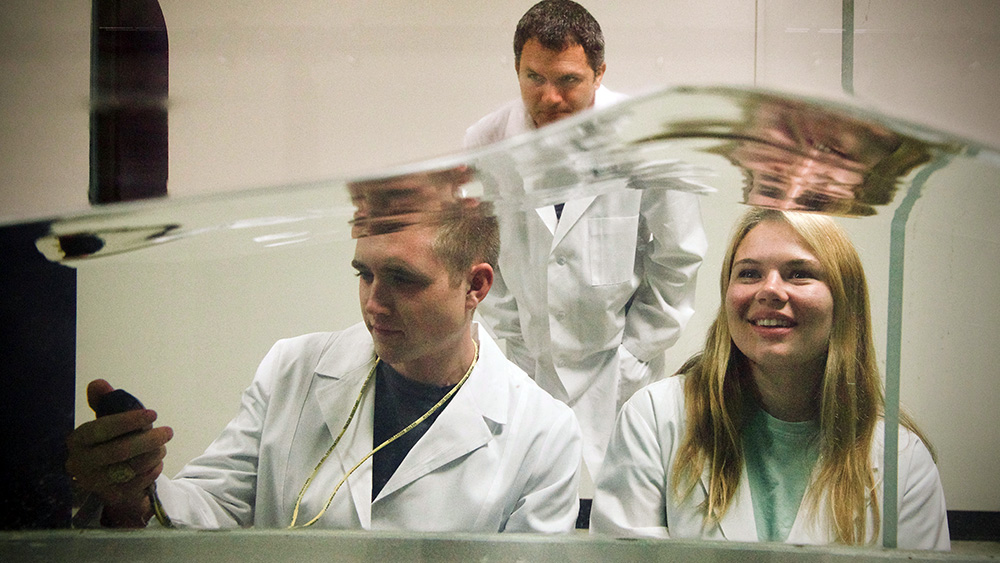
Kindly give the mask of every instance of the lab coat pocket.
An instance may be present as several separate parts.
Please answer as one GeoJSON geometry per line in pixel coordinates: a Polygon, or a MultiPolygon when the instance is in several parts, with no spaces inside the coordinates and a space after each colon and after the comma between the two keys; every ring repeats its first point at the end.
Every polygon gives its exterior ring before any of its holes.
{"type": "Polygon", "coordinates": [[[633,274],[639,216],[627,217],[597,217],[588,219],[588,231],[590,242],[587,248],[590,260],[590,284],[594,286],[618,284],[629,281],[633,274]]]}

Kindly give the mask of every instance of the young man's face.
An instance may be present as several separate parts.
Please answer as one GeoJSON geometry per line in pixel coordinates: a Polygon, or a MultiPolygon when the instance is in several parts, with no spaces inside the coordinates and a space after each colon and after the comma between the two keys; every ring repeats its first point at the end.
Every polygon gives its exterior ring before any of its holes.
{"type": "Polygon", "coordinates": [[[432,245],[438,229],[428,226],[418,226],[391,233],[358,238],[353,265],[360,279],[359,288],[360,302],[364,321],[372,336],[377,354],[399,372],[410,377],[421,370],[439,368],[453,364],[454,357],[470,339],[470,318],[476,304],[469,298],[470,280],[465,277],[452,281],[445,265],[433,251],[432,245]]]}
{"type": "Polygon", "coordinates": [[[605,68],[603,63],[596,73],[589,65],[583,46],[574,43],[559,52],[544,47],[535,39],[529,39],[524,44],[517,70],[522,98],[528,112],[536,127],[540,127],[593,106],[595,93],[600,86],[605,68]]]}

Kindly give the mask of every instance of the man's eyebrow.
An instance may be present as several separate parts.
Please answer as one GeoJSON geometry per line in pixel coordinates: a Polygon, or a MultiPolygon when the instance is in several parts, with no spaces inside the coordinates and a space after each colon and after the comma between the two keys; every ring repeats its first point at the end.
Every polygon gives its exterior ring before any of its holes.
{"type": "MultiPolygon", "coordinates": [[[[383,263],[378,269],[381,275],[400,276],[405,277],[417,282],[424,283],[429,283],[433,281],[432,277],[419,270],[412,268],[407,262],[394,258],[390,258],[383,263]]],[[[351,263],[351,266],[358,271],[369,272],[372,268],[354,258],[351,263]]]]}
{"type": "Polygon", "coordinates": [[[427,282],[433,281],[432,277],[419,270],[415,269],[407,263],[399,259],[389,258],[382,268],[384,272],[395,275],[402,275],[416,281],[427,282]]]}

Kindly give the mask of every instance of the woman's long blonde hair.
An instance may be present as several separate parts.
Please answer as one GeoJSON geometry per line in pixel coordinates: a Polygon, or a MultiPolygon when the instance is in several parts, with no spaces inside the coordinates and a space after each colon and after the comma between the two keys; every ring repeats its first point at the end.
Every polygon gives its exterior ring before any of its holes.
{"type": "MultiPolygon", "coordinates": [[[[870,454],[877,419],[884,413],[884,400],[872,337],[867,285],[860,257],[844,231],[827,216],[754,208],[745,213],[734,229],[721,272],[721,306],[708,334],[703,352],[689,360],[678,373],[686,373],[685,387],[687,430],[676,459],[671,485],[674,492],[682,498],[689,494],[707,468],[709,477],[705,524],[717,523],[728,510],[740,481],[744,460],[741,441],[748,403],[752,404],[755,391],[747,359],[735,345],[730,335],[725,301],[736,249],[748,233],[763,221],[785,222],[800,236],[822,264],[833,301],[833,320],[827,358],[818,398],[820,452],[818,472],[804,500],[816,508],[824,498],[837,542],[847,544],[861,544],[876,539],[880,525],[880,512],[870,454]],[[874,537],[867,538],[868,502],[872,502],[874,537]]],[[[900,415],[904,426],[920,434],[907,416],[900,415]]]]}

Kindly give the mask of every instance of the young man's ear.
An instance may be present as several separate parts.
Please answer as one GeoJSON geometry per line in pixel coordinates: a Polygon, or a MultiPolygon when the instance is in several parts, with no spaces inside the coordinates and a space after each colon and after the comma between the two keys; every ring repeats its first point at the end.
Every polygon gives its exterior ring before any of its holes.
{"type": "Polygon", "coordinates": [[[474,310],[485,298],[492,286],[494,278],[493,268],[489,264],[484,262],[475,265],[470,268],[468,275],[467,307],[474,310]]]}

